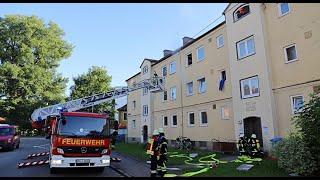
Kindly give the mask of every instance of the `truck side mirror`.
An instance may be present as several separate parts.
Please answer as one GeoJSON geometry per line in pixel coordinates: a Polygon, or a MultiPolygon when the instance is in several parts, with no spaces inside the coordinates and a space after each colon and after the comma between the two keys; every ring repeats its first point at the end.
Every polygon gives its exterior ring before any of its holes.
{"type": "Polygon", "coordinates": [[[119,125],[118,121],[114,121],[114,130],[118,130],[119,126],[119,125]]]}

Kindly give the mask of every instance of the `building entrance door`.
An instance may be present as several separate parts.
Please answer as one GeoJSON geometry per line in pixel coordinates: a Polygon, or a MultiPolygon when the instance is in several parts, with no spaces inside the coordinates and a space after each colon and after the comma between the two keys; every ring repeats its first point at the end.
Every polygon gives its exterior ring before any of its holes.
{"type": "Polygon", "coordinates": [[[149,126],[145,125],[143,127],[143,141],[145,144],[148,140],[148,127],[149,126]]]}
{"type": "Polygon", "coordinates": [[[245,118],[243,122],[244,122],[244,132],[245,136],[251,137],[252,134],[254,134],[256,135],[258,140],[260,141],[260,145],[263,147],[262,129],[261,126],[261,118],[259,117],[249,117],[245,118]]]}

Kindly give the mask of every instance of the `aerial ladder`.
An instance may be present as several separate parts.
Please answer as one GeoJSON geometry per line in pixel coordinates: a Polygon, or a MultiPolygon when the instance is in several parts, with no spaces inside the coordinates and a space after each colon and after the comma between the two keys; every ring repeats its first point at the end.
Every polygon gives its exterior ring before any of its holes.
{"type": "Polygon", "coordinates": [[[131,92],[136,90],[145,88],[154,93],[159,92],[164,90],[164,78],[163,78],[156,75],[150,79],[146,79],[134,84],[131,86],[113,87],[110,91],[103,93],[93,95],[73,100],[66,102],[53,105],[37,109],[31,114],[31,118],[32,124],[34,128],[41,128],[41,127],[48,116],[58,115],[63,107],[64,111],[71,112],[76,111],[81,109],[94,106],[105,102],[109,102],[113,100],[113,99],[117,99],[126,96],[131,92]]]}

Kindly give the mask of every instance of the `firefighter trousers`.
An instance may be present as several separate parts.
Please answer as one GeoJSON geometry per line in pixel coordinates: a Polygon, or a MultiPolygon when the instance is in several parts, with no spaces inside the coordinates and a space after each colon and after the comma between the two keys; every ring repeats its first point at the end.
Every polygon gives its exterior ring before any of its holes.
{"type": "Polygon", "coordinates": [[[158,174],[162,177],[166,174],[167,170],[166,167],[167,159],[166,155],[160,155],[160,157],[158,161],[158,165],[157,163],[158,166],[157,171],[158,169],[158,174]]]}
{"type": "Polygon", "coordinates": [[[150,171],[151,177],[156,177],[157,173],[157,156],[155,155],[151,155],[150,158],[151,164],[150,171]]]}

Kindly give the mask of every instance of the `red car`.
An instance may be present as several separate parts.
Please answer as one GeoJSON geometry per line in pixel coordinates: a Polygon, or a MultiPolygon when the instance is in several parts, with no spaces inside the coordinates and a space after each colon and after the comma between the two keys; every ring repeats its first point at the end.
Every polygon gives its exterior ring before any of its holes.
{"type": "Polygon", "coordinates": [[[4,149],[9,150],[14,150],[15,148],[19,148],[20,140],[20,136],[18,132],[18,128],[19,127],[6,124],[0,124],[0,150],[4,149]]]}

